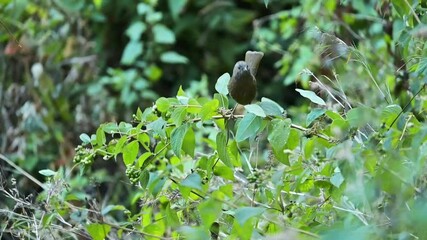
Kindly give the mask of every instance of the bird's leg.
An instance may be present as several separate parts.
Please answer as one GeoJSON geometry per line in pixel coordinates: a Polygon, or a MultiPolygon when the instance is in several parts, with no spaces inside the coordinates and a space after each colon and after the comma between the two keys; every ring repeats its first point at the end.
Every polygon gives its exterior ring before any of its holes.
{"type": "Polygon", "coordinates": [[[230,114],[229,119],[232,118],[234,118],[234,113],[238,105],[238,103],[236,103],[232,110],[230,114]]]}

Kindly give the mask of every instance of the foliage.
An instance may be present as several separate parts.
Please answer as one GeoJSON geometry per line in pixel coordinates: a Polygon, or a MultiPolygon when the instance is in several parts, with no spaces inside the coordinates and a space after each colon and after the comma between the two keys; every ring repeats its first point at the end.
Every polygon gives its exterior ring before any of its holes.
{"type": "MultiPolygon", "coordinates": [[[[254,20],[253,43],[267,54],[259,70],[259,101],[232,112],[233,101],[228,97],[227,84],[231,76],[218,70],[221,57],[196,63],[195,48],[208,55],[214,51],[225,59],[222,68],[235,62],[229,57],[248,47],[248,43],[234,47],[237,35],[250,36],[244,26],[254,18],[254,13],[233,2],[217,1],[214,5],[201,1],[175,1],[159,4],[155,1],[145,1],[136,5],[119,5],[125,9],[135,8],[125,29],[126,39],[120,52],[119,67],[106,62],[105,74],[100,80],[80,85],[91,98],[104,113],[123,107],[124,121],[108,121],[80,135],[81,144],[75,149],[74,168],[60,167],[56,172],[38,166],[39,174],[47,178],[45,184],[32,179],[43,190],[33,198],[22,196],[19,192],[22,186],[2,178],[1,190],[14,207],[4,207],[2,214],[7,213],[6,222],[1,224],[2,229],[12,229],[8,233],[27,238],[48,236],[106,238],[260,239],[271,236],[301,239],[409,239],[426,237],[426,190],[427,128],[425,121],[426,48],[425,3],[418,1],[307,1],[287,7],[286,3],[270,1],[247,1],[249,6],[267,6],[272,13],[254,20]],[[212,95],[200,89],[208,86],[205,81],[185,87],[193,73],[217,67],[206,79],[220,76],[212,88],[217,91],[212,95]],[[220,47],[203,42],[189,49],[185,41],[203,36],[217,40],[220,47]],[[164,80],[167,86],[176,86],[174,98],[168,93],[154,91],[155,85],[164,80]],[[196,70],[183,74],[183,82],[176,81],[175,69],[185,68],[190,62],[196,70]],[[297,104],[284,108],[285,98],[300,96],[297,104]],[[225,32],[234,38],[214,37],[217,32],[225,32]],[[129,121],[131,107],[141,106],[129,121]],[[205,21],[209,24],[206,31],[196,31],[205,21]],[[205,8],[197,12],[191,9],[204,4],[205,8]],[[290,93],[276,86],[287,86],[292,89],[290,93]],[[195,21],[197,14],[202,15],[201,21],[195,21]]],[[[35,94],[51,112],[58,107],[51,103],[55,88],[48,84],[47,95],[35,94]]],[[[92,9],[113,10],[116,5],[94,0],[92,9]]],[[[36,75],[39,65],[33,64],[33,75],[40,77],[40,82],[49,78],[48,74],[36,75]]],[[[40,123],[62,134],[61,129],[44,119],[40,123]]],[[[1,154],[1,159],[22,173],[26,172],[1,154]]],[[[60,116],[70,115],[70,107],[56,112],[60,116]]],[[[81,2],[70,9],[82,10],[87,3],[81,2]]],[[[104,21],[99,20],[92,26],[102,29],[104,21]]],[[[98,38],[98,47],[106,39],[98,38]]],[[[33,142],[43,140],[38,134],[33,142]]]]}

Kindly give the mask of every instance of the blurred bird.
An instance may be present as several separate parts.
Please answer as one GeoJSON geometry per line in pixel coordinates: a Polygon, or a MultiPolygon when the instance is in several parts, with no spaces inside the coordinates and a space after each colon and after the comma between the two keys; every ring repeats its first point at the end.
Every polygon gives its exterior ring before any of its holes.
{"type": "Polygon", "coordinates": [[[264,55],[264,52],[252,51],[247,51],[245,55],[245,61],[239,61],[235,64],[232,76],[230,81],[228,85],[228,89],[231,96],[236,102],[242,105],[246,105],[251,103],[255,97],[257,92],[256,79],[255,77],[258,69],[259,64],[264,55]]]}

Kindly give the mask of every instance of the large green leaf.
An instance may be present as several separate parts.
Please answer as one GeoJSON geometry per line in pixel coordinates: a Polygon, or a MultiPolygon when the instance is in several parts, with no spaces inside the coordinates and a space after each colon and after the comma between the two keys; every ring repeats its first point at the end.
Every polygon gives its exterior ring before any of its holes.
{"type": "Polygon", "coordinates": [[[270,99],[263,97],[261,100],[261,102],[259,104],[261,108],[262,108],[266,115],[271,116],[282,116],[284,113],[284,109],[277,103],[270,99]]]}
{"type": "Polygon", "coordinates": [[[260,128],[262,123],[262,118],[259,117],[252,113],[247,113],[239,123],[237,130],[236,137],[236,141],[239,142],[246,140],[247,138],[255,136],[260,128]]]}
{"type": "Polygon", "coordinates": [[[139,151],[139,142],[136,140],[133,141],[123,147],[122,152],[123,150],[123,160],[125,164],[126,165],[133,164],[134,160],[135,161],[139,151]]]}
{"type": "Polygon", "coordinates": [[[269,130],[268,139],[274,150],[278,152],[282,151],[286,144],[290,133],[291,120],[289,119],[275,119],[271,121],[269,130]]]}
{"type": "Polygon", "coordinates": [[[211,198],[199,204],[198,208],[202,222],[204,227],[210,227],[218,218],[222,213],[222,203],[211,198]]]}
{"type": "Polygon", "coordinates": [[[171,134],[171,143],[172,149],[175,155],[179,157],[181,156],[182,145],[184,141],[185,136],[188,130],[188,125],[186,124],[184,124],[174,129],[171,134]]]}
{"type": "Polygon", "coordinates": [[[200,112],[200,116],[203,122],[204,121],[210,119],[217,113],[219,102],[217,99],[214,99],[204,104],[201,111],[200,112]]]}
{"type": "Polygon", "coordinates": [[[92,238],[92,239],[97,240],[102,240],[106,239],[107,236],[111,229],[111,226],[107,224],[106,224],[93,223],[86,226],[86,229],[92,238]]]}

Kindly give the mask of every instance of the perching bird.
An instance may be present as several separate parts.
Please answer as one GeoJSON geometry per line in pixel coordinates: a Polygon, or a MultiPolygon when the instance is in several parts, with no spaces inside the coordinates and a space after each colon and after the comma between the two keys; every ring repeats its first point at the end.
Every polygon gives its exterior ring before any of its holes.
{"type": "Polygon", "coordinates": [[[228,89],[231,96],[236,102],[242,105],[250,104],[255,97],[257,92],[256,79],[255,77],[258,69],[259,64],[264,54],[264,53],[256,51],[247,51],[245,57],[245,61],[239,61],[234,65],[233,73],[228,85],[228,89]]]}

